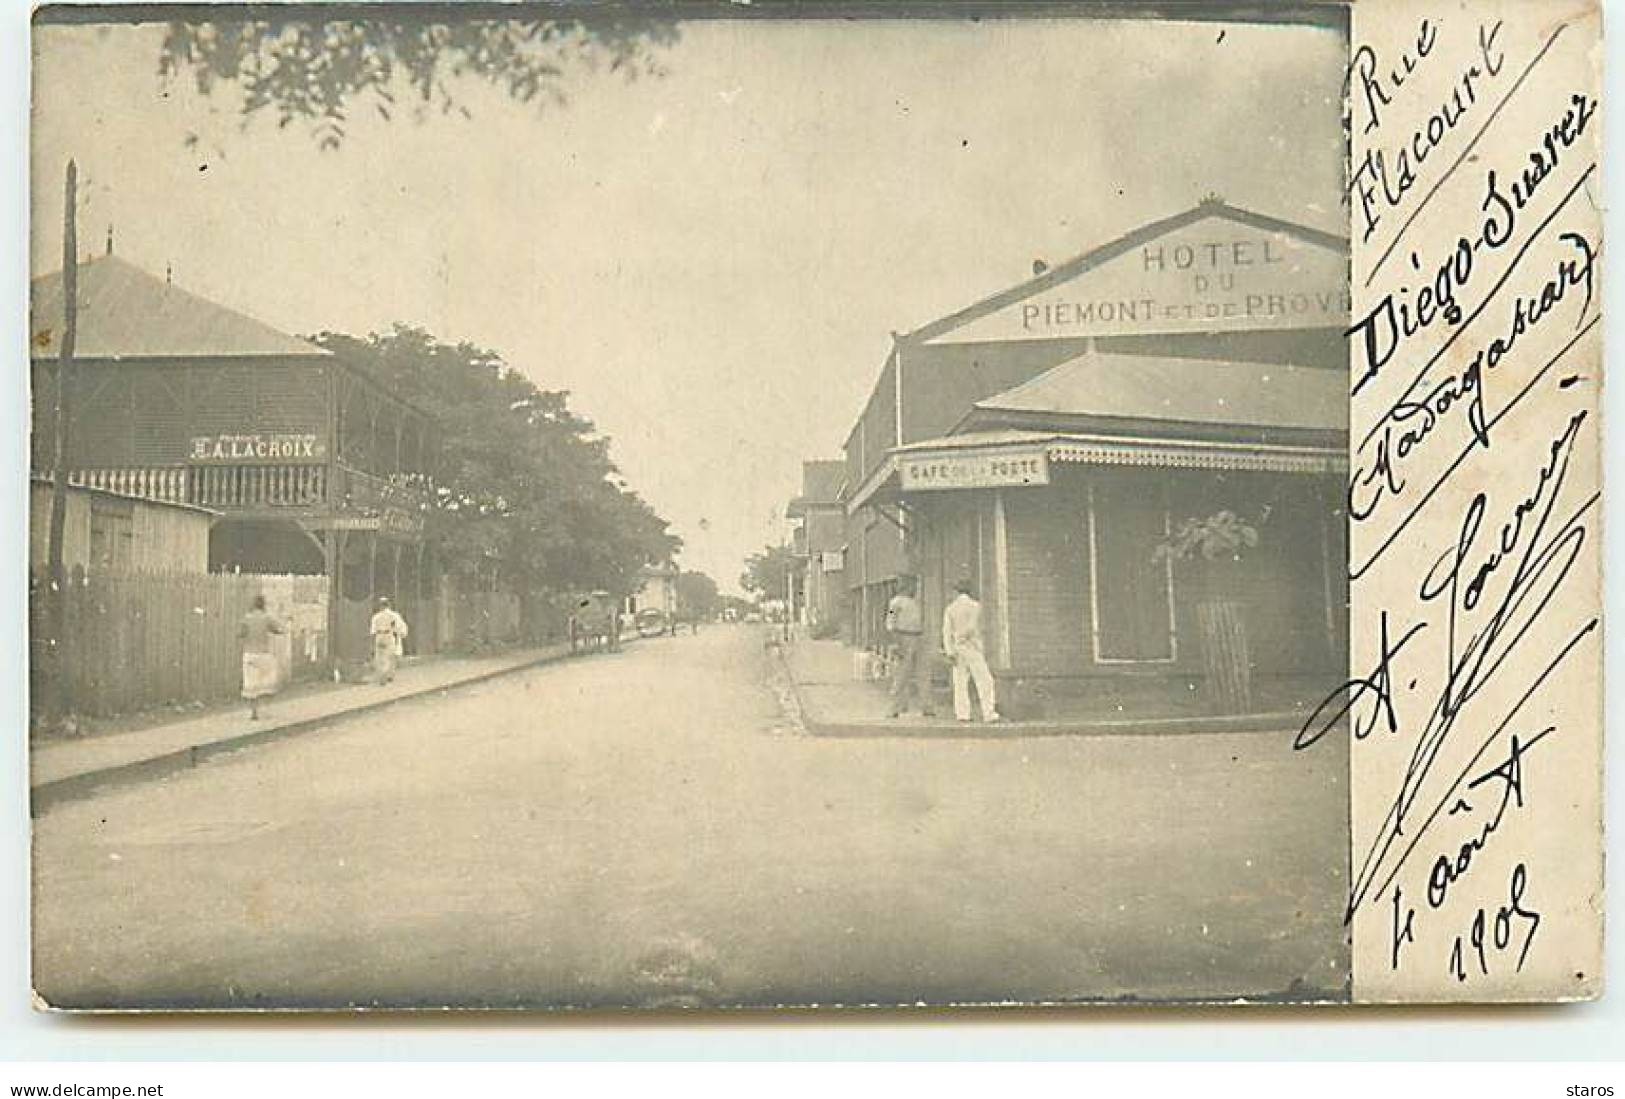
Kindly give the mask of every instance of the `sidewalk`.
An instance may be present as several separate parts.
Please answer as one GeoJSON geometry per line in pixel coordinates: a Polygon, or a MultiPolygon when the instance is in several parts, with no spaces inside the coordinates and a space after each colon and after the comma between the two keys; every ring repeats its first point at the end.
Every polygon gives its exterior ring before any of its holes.
{"type": "Polygon", "coordinates": [[[927,718],[911,712],[898,718],[890,718],[889,683],[859,680],[853,677],[853,649],[841,641],[798,639],[786,647],[785,663],[805,727],[812,735],[856,737],[997,738],[1048,736],[1161,735],[1204,732],[1276,731],[1302,723],[1305,713],[1293,711],[1221,716],[1184,713],[1145,717],[1123,717],[1078,702],[1031,720],[1008,720],[993,724],[955,721],[948,692],[938,689],[933,700],[936,716],[927,718]]]}
{"type": "Polygon", "coordinates": [[[486,680],[567,656],[568,644],[514,650],[491,656],[430,658],[401,665],[394,682],[386,687],[368,683],[343,685],[291,697],[273,699],[264,718],[250,722],[245,707],[179,721],[93,737],[44,741],[30,746],[31,791],[34,813],[54,801],[80,795],[107,783],[153,776],[193,764],[214,754],[318,728],[339,719],[420,696],[486,680]]]}

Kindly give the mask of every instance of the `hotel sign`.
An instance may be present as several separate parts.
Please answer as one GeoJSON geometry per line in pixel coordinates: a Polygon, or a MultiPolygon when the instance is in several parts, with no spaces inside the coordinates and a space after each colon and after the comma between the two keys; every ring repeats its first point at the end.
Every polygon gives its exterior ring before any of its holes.
{"type": "Polygon", "coordinates": [[[1018,451],[938,456],[902,456],[899,462],[900,483],[903,491],[1014,487],[1050,484],[1048,454],[1040,448],[1018,451]]]}
{"type": "Polygon", "coordinates": [[[1066,280],[1039,287],[993,312],[969,321],[930,340],[934,343],[1026,340],[1165,333],[1348,327],[1350,311],[1347,249],[1292,234],[1258,229],[1223,218],[1207,218],[1134,246],[1066,280]]]}
{"type": "Polygon", "coordinates": [[[224,433],[213,435],[192,437],[188,457],[190,461],[206,463],[252,463],[326,460],[327,452],[325,440],[313,433],[224,433]]]}

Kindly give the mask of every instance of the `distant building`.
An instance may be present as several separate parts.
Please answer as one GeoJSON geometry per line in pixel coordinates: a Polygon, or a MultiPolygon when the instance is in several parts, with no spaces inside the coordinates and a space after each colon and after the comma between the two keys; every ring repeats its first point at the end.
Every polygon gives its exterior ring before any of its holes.
{"type": "Polygon", "coordinates": [[[676,586],[676,581],[679,571],[675,565],[646,566],[640,571],[638,589],[624,600],[623,612],[634,617],[648,611],[660,614],[669,628],[676,620],[680,611],[676,586]]]}
{"type": "Polygon", "coordinates": [[[847,533],[842,491],[845,482],[846,464],[842,459],[803,461],[802,466],[802,491],[788,506],[787,517],[799,523],[794,530],[792,548],[799,567],[798,612],[803,622],[818,634],[831,636],[848,630],[848,596],[844,575],[847,533]]]}
{"type": "Polygon", "coordinates": [[[883,611],[901,575],[918,575],[929,622],[937,620],[956,580],[969,579],[980,592],[991,664],[999,678],[1176,696],[1203,679],[1201,605],[1221,569],[1159,556],[1157,546],[1187,523],[1230,510],[1256,529],[1260,543],[1227,569],[1223,583],[1246,604],[1253,671],[1263,677],[1303,677],[1319,684],[1346,652],[1346,554],[1341,502],[1347,466],[1347,241],[1341,237],[1210,201],[1053,266],[1034,264],[1035,277],[898,337],[846,442],[847,580],[859,644],[883,641],[883,611]]]}
{"type": "MultiPolygon", "coordinates": [[[[78,265],[77,335],[66,459],[74,482],[126,496],[207,509],[217,514],[209,535],[208,562],[213,570],[327,575],[339,656],[363,656],[368,605],[374,595],[391,595],[411,618],[427,623],[434,616],[418,611],[432,596],[437,568],[423,544],[422,498],[415,486],[433,471],[437,447],[435,422],[365,373],[308,342],[172,285],[110,253],[78,265]]],[[[32,469],[49,475],[55,446],[55,385],[64,310],[62,273],[33,280],[30,323],[34,407],[32,469]]]]}
{"type": "MultiPolygon", "coordinates": [[[[216,513],[196,506],[143,499],[81,486],[70,486],[65,498],[62,563],[67,572],[165,572],[202,573],[208,570],[209,534],[216,513]]],[[[49,532],[53,487],[50,481],[36,475],[30,484],[30,569],[42,573],[49,565],[49,532]]]]}

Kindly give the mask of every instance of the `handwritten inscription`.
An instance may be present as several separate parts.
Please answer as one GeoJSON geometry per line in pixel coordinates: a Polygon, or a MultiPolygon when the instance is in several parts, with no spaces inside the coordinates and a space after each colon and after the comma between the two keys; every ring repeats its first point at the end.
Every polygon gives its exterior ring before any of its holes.
{"type": "MultiPolygon", "coordinates": [[[[1435,910],[1443,906],[1453,885],[1467,876],[1473,868],[1475,857],[1486,848],[1509,810],[1523,807],[1522,758],[1524,753],[1556,729],[1550,726],[1524,744],[1515,733],[1512,737],[1510,752],[1505,760],[1467,784],[1469,793],[1488,783],[1500,783],[1500,797],[1491,813],[1453,852],[1442,853],[1436,857],[1428,876],[1427,903],[1435,910]]],[[[1450,810],[1450,815],[1474,813],[1476,807],[1465,797],[1459,797],[1450,810]]]]}
{"type": "MultiPolygon", "coordinates": [[[[1384,368],[1405,343],[1441,319],[1451,326],[1462,322],[1462,312],[1456,293],[1467,290],[1480,253],[1499,250],[1517,238],[1519,215],[1537,195],[1542,183],[1557,169],[1566,152],[1582,137],[1595,112],[1595,102],[1578,93],[1560,119],[1544,134],[1539,145],[1528,154],[1528,165],[1505,187],[1493,169],[1484,174],[1484,193],[1480,206],[1483,218],[1471,236],[1461,234],[1443,259],[1428,263],[1426,277],[1412,299],[1409,280],[1395,291],[1383,294],[1377,305],[1350,330],[1360,354],[1354,390],[1356,394],[1384,368]]],[[[1418,273],[1424,268],[1416,252],[1411,253],[1411,265],[1418,273]]]]}
{"type": "Polygon", "coordinates": [[[1364,108],[1363,133],[1370,139],[1361,157],[1357,157],[1349,187],[1356,200],[1361,239],[1370,241],[1386,214],[1399,208],[1422,177],[1429,160],[1479,106],[1487,86],[1500,76],[1506,62],[1499,40],[1503,23],[1477,26],[1474,59],[1459,68],[1446,95],[1422,115],[1393,146],[1384,146],[1383,126],[1393,113],[1384,110],[1403,96],[1413,74],[1433,55],[1439,29],[1432,20],[1421,20],[1413,49],[1401,53],[1391,65],[1368,43],[1355,48],[1349,78],[1356,87],[1355,101],[1364,108]]]}
{"type": "Polygon", "coordinates": [[[1525,897],[1528,877],[1526,864],[1520,862],[1510,876],[1505,900],[1491,908],[1479,907],[1472,917],[1469,930],[1454,938],[1449,957],[1450,971],[1457,981],[1466,982],[1472,965],[1482,977],[1491,975],[1490,958],[1517,949],[1516,968],[1521,971],[1541,922],[1540,914],[1529,907],[1525,897]]]}
{"type": "Polygon", "coordinates": [[[1388,407],[1373,438],[1361,444],[1348,499],[1350,513],[1360,521],[1371,517],[1385,497],[1404,494],[1407,483],[1401,468],[1426,442],[1440,424],[1459,411],[1476,446],[1489,447],[1490,423],[1484,407],[1485,373],[1498,367],[1526,334],[1540,324],[1575,286],[1584,290],[1575,329],[1585,320],[1591,306],[1596,248],[1584,235],[1566,232],[1558,238],[1578,255],[1560,257],[1548,279],[1530,292],[1517,295],[1506,308],[1502,330],[1478,346],[1460,369],[1447,374],[1418,396],[1405,396],[1388,407]]]}
{"type": "MultiPolygon", "coordinates": [[[[1354,140],[1350,193],[1359,254],[1350,341],[1351,457],[1347,488],[1353,674],[1331,688],[1297,733],[1294,746],[1308,752],[1335,734],[1349,737],[1355,786],[1354,842],[1344,917],[1355,927],[1355,989],[1451,995],[1455,987],[1493,981],[1512,989],[1536,969],[1572,975],[1551,920],[1574,909],[1574,888],[1555,856],[1548,817],[1571,811],[1578,776],[1561,772],[1571,759],[1596,759],[1597,715],[1576,687],[1598,650],[1594,355],[1598,354],[1600,223],[1589,189],[1596,176],[1597,107],[1581,35],[1477,14],[1472,5],[1430,13],[1397,38],[1388,26],[1353,44],[1348,80],[1354,140]]],[[[1596,832],[1576,838],[1595,851],[1596,832]]]]}

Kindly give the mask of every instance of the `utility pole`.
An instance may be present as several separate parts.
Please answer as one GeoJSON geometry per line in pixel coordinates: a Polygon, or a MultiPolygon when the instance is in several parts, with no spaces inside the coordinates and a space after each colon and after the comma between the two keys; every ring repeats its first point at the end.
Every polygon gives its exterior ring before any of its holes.
{"type": "Polygon", "coordinates": [[[63,265],[64,326],[61,334],[54,390],[53,486],[48,537],[48,579],[51,600],[50,621],[51,700],[49,716],[54,723],[67,718],[72,706],[67,647],[67,578],[62,559],[68,486],[68,444],[70,389],[76,338],[77,314],[76,164],[71,158],[66,169],[64,208],[63,265]]]}
{"type": "Polygon", "coordinates": [[[794,554],[790,543],[786,542],[783,546],[785,553],[785,614],[784,639],[787,643],[792,640],[795,608],[794,587],[794,554]]]}

